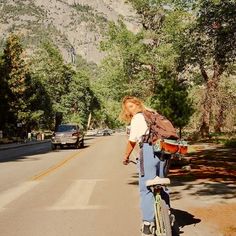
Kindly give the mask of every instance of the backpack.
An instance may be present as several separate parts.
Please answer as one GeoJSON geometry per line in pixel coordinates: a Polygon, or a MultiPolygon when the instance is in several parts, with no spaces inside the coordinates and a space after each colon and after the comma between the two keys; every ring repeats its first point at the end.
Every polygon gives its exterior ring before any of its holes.
{"type": "Polygon", "coordinates": [[[150,145],[154,145],[156,144],[158,140],[162,140],[166,139],[177,140],[179,139],[179,135],[178,137],[176,130],[173,125],[168,119],[156,112],[148,110],[144,110],[143,114],[148,126],[148,131],[150,132],[143,136],[143,138],[142,142],[149,143],[150,145]]]}
{"type": "MultiPolygon", "coordinates": [[[[142,136],[142,140],[139,146],[142,147],[143,143],[148,143],[153,146],[154,155],[156,153],[157,153],[161,152],[161,156],[160,159],[164,161],[166,154],[165,156],[166,153],[169,158],[170,155],[178,153],[179,154],[183,155],[187,153],[187,151],[188,147],[186,142],[179,140],[179,137],[173,125],[168,119],[156,112],[155,111],[145,110],[143,113],[145,119],[148,126],[148,129],[146,134],[142,136]]],[[[141,148],[140,153],[140,172],[141,176],[144,176],[144,164],[143,149],[141,148]]]]}

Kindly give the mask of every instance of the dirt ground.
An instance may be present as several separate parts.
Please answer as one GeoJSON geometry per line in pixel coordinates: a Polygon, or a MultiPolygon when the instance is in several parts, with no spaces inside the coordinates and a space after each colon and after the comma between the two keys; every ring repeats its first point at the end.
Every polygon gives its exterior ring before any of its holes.
{"type": "Polygon", "coordinates": [[[236,218],[236,213],[235,215],[236,209],[236,204],[230,203],[232,204],[217,204],[213,206],[215,207],[198,208],[192,209],[192,213],[198,218],[199,218],[204,222],[211,224],[217,225],[217,227],[221,233],[225,236],[236,236],[236,224],[235,226],[236,218]]]}
{"type": "Polygon", "coordinates": [[[170,173],[170,177],[172,181],[171,191],[172,205],[180,229],[177,235],[183,235],[192,236],[196,235],[211,236],[236,236],[236,179],[236,167],[235,163],[236,159],[236,149],[232,148],[225,148],[222,146],[204,143],[191,146],[191,152],[181,161],[173,161],[170,173]]]}

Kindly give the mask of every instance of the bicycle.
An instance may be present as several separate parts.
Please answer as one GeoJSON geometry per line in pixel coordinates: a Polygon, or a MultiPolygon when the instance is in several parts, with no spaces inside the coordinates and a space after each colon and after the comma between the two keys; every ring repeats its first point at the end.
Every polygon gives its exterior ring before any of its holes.
{"type": "Polygon", "coordinates": [[[156,236],[172,236],[171,223],[170,216],[171,218],[170,211],[168,204],[163,199],[161,195],[162,191],[164,191],[165,186],[170,184],[170,179],[168,178],[163,178],[157,177],[152,180],[148,180],[145,185],[153,192],[155,200],[154,203],[155,214],[156,232],[156,236]]]}
{"type": "MultiPolygon", "coordinates": [[[[170,184],[170,179],[168,178],[161,178],[158,176],[153,179],[146,181],[146,185],[152,192],[154,196],[155,223],[156,225],[155,236],[172,236],[172,227],[175,223],[175,219],[174,215],[171,214],[169,205],[165,201],[162,196],[162,192],[166,194],[165,190],[166,186],[170,184]]],[[[176,157],[178,156],[176,155],[171,155],[171,156],[167,162],[165,168],[165,176],[167,176],[169,170],[170,160],[171,158],[176,157]]],[[[137,162],[128,159],[127,164],[134,163],[132,164],[137,164],[137,162]]]]}

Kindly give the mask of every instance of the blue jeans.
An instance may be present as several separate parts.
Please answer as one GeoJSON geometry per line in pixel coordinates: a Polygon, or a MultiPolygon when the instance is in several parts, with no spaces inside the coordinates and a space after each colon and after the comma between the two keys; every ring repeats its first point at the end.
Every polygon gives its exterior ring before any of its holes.
{"type": "MultiPolygon", "coordinates": [[[[144,143],[142,148],[143,148],[144,170],[144,176],[141,176],[141,175],[139,170],[139,183],[141,202],[141,208],[143,221],[152,222],[154,222],[155,215],[154,208],[154,198],[153,194],[146,186],[146,181],[152,179],[153,179],[157,176],[161,177],[165,177],[164,168],[165,170],[166,160],[162,161],[160,160],[158,156],[154,155],[153,148],[152,146],[146,143],[144,143]]],[[[163,192],[163,198],[166,198],[166,200],[169,205],[169,197],[168,193],[163,192]]],[[[138,169],[140,170],[140,166],[138,162],[138,169]]]]}

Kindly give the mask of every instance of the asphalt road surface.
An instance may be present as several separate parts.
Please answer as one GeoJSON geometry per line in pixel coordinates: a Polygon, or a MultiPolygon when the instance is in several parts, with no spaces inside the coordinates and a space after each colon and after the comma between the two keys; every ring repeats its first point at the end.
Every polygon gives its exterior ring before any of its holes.
{"type": "MultiPolygon", "coordinates": [[[[87,138],[85,143],[86,147],[82,149],[67,149],[51,151],[50,143],[39,144],[25,147],[0,151],[0,236],[140,236],[140,215],[137,171],[135,165],[123,166],[122,161],[126,140],[126,135],[116,134],[110,137],[87,138]]],[[[172,194],[172,207],[177,209],[178,219],[181,223],[180,236],[218,236],[223,235],[214,230],[214,226],[207,226],[188,212],[188,206],[197,206],[200,201],[199,196],[195,196],[191,192],[187,195],[185,186],[174,186],[170,187],[172,194]],[[183,197],[175,197],[176,193],[181,193],[183,197]]],[[[205,204],[210,203],[207,198],[205,204]]]]}
{"type": "Polygon", "coordinates": [[[77,150],[75,149],[69,149],[50,151],[50,144],[42,144],[21,148],[6,150],[0,152],[0,236],[102,236],[115,236],[140,235],[139,231],[140,225],[139,198],[137,187],[136,165],[131,165],[126,168],[121,164],[123,150],[125,145],[126,137],[119,135],[115,135],[111,137],[103,137],[91,138],[86,140],[86,148],[77,150]]]}

